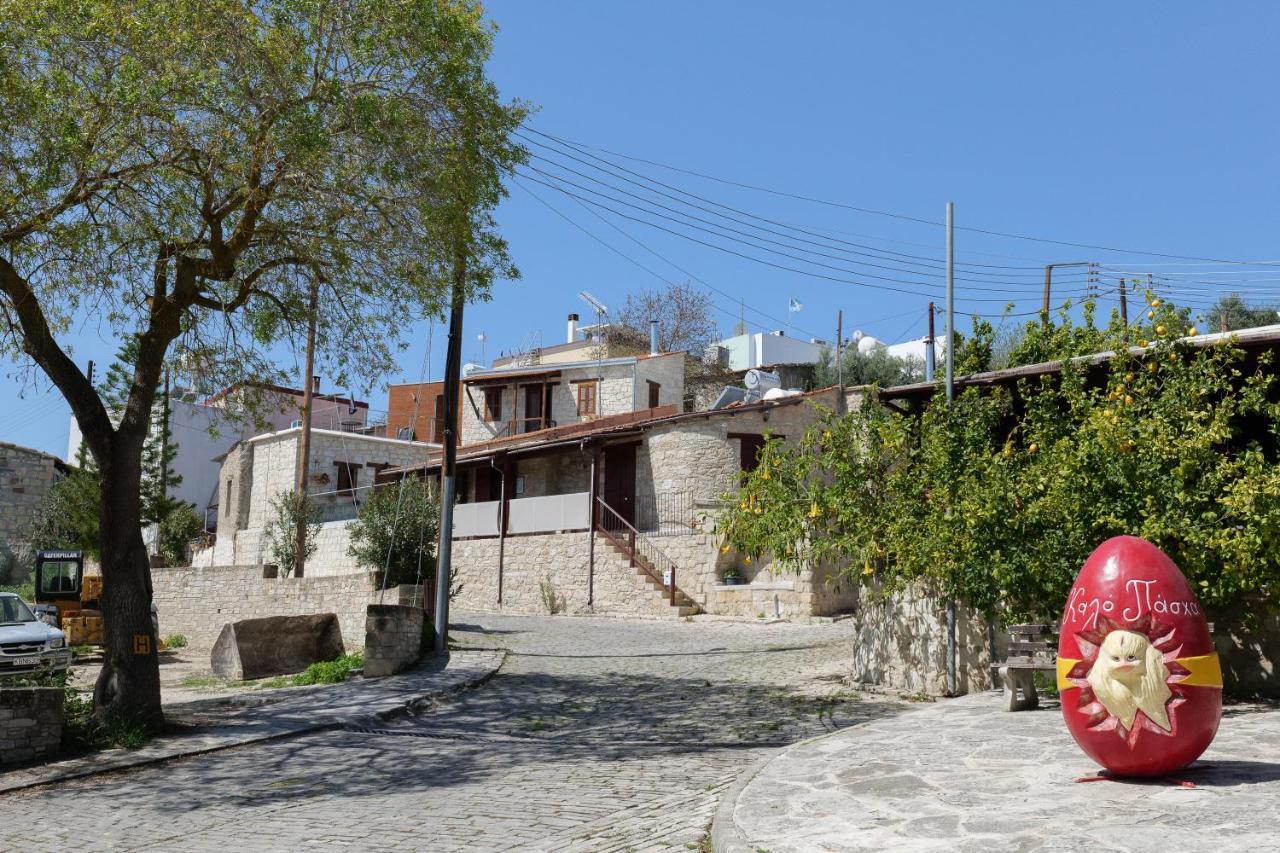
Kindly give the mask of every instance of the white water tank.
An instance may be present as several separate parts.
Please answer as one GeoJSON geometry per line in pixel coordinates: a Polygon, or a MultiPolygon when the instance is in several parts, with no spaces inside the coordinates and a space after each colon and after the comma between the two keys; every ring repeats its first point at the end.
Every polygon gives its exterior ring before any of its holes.
{"type": "Polygon", "coordinates": [[[754,368],[747,371],[744,378],[744,384],[747,389],[761,395],[770,390],[781,387],[781,378],[775,373],[754,368]]]}
{"type": "Polygon", "coordinates": [[[884,346],[882,342],[873,336],[868,335],[864,335],[857,340],[857,347],[859,352],[865,354],[869,353],[880,347],[884,346]]]}

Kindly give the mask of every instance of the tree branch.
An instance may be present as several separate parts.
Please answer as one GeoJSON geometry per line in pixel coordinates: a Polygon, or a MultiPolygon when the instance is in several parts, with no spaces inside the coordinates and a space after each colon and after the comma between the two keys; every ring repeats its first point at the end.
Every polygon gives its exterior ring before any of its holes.
{"type": "Polygon", "coordinates": [[[0,291],[7,297],[21,329],[22,349],[35,360],[64,395],[91,451],[101,464],[109,458],[113,427],[102,401],[88,379],[55,340],[39,302],[28,281],[5,259],[0,256],[0,291]]]}

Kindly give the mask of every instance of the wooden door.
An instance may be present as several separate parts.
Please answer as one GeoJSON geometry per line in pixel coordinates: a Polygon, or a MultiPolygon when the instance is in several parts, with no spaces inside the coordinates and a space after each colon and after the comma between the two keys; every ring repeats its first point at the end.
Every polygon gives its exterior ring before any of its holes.
{"type": "Polygon", "coordinates": [[[526,386],[525,391],[524,421],[521,432],[526,432],[536,430],[542,427],[544,397],[544,386],[526,386]]]}
{"type": "MultiPolygon", "coordinates": [[[[603,496],[604,502],[615,511],[629,524],[635,525],[635,504],[636,444],[608,446],[605,450],[603,496]]],[[[610,520],[603,517],[602,521],[608,526],[610,520]]]]}

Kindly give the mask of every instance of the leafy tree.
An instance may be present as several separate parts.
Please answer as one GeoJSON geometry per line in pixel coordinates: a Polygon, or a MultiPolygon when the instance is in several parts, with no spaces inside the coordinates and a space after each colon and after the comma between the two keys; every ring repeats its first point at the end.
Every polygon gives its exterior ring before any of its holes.
{"type": "Polygon", "coordinates": [[[1224,328],[1228,331],[1276,324],[1280,322],[1280,310],[1275,306],[1250,306],[1237,294],[1229,294],[1222,297],[1209,311],[1206,318],[1209,331],[1218,331],[1224,328]]]}
{"type": "Polygon", "coordinates": [[[825,348],[821,353],[815,371],[815,387],[828,387],[842,381],[846,386],[873,385],[888,387],[919,381],[923,378],[923,364],[913,359],[901,359],[891,355],[884,346],[872,348],[869,352],[861,352],[854,344],[845,348],[841,360],[841,371],[837,372],[833,352],[825,348]]]}
{"type": "Polygon", "coordinates": [[[671,283],[661,290],[646,290],[628,295],[625,303],[617,318],[622,330],[614,335],[626,335],[626,341],[615,340],[610,343],[629,345],[643,352],[648,352],[650,340],[650,319],[658,319],[658,342],[661,352],[689,352],[699,357],[708,345],[715,342],[720,335],[712,314],[712,304],[710,296],[690,283],[671,283]]]}
{"type": "Polygon", "coordinates": [[[89,464],[71,471],[55,481],[41,503],[31,528],[30,541],[33,550],[48,550],[67,549],[80,550],[90,557],[99,558],[101,553],[100,524],[101,479],[95,465],[89,464]]]}
{"type": "Polygon", "coordinates": [[[390,586],[399,584],[428,583],[435,576],[436,558],[435,552],[439,526],[439,501],[430,493],[426,482],[405,479],[394,485],[390,484],[376,488],[360,509],[358,518],[349,528],[351,543],[348,551],[363,566],[373,571],[387,571],[386,584],[390,586]]]}
{"type": "Polygon", "coordinates": [[[190,543],[200,535],[204,528],[203,520],[188,502],[176,502],[159,523],[157,550],[166,566],[183,566],[188,565],[190,543]]]}
{"type": "Polygon", "coordinates": [[[471,299],[485,298],[493,278],[516,275],[490,213],[503,195],[502,177],[524,156],[510,135],[523,117],[523,107],[503,103],[484,71],[494,33],[475,0],[137,0],[125,7],[111,0],[28,0],[0,4],[0,305],[0,347],[25,370],[43,372],[68,401],[100,473],[101,554],[108,653],[95,692],[99,717],[123,716],[150,727],[161,723],[158,658],[134,653],[134,635],[150,635],[150,574],[141,532],[141,462],[162,371],[167,363],[184,385],[227,384],[246,376],[283,382],[276,360],[281,349],[300,349],[312,292],[318,293],[319,361],[340,382],[377,377],[392,367],[408,317],[441,314],[454,279],[471,299]],[[138,341],[117,421],[72,358],[66,337],[77,320],[91,313],[119,339],[138,341]]]}
{"type": "MultiPolygon", "coordinates": [[[[727,544],[754,558],[769,552],[779,564],[795,566],[809,560],[843,560],[853,575],[891,590],[923,581],[940,593],[1010,619],[1056,617],[1080,565],[1097,544],[1113,535],[1132,534],[1152,540],[1177,562],[1207,605],[1262,613],[1261,605],[1274,608],[1280,588],[1280,478],[1273,460],[1280,454],[1280,383],[1270,356],[1246,361],[1229,341],[1193,348],[1189,312],[1147,295],[1151,318],[1105,333],[1102,348],[1117,351],[1103,372],[1069,360],[1060,375],[1024,380],[1015,388],[963,390],[949,406],[938,394],[921,414],[904,414],[870,402],[842,417],[829,413],[792,446],[769,441],[756,468],[718,523],[727,544]]],[[[1051,327],[1028,331],[1041,361],[1067,357],[1095,332],[1051,327]]]]}
{"type": "Polygon", "coordinates": [[[287,574],[296,564],[298,523],[301,518],[305,518],[306,528],[304,562],[313,555],[317,547],[316,538],[322,525],[322,517],[319,505],[306,495],[292,491],[278,493],[270,502],[272,515],[264,529],[269,555],[272,561],[287,574]]]}

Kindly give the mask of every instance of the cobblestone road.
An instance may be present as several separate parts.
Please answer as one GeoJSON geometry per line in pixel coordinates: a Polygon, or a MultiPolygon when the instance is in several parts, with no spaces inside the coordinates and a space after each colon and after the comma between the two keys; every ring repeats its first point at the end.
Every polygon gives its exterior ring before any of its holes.
{"type": "Polygon", "coordinates": [[[33,849],[261,850],[265,849],[642,850],[696,847],[725,788],[756,759],[794,740],[897,712],[901,704],[854,694],[841,684],[853,638],[845,624],[798,626],[721,622],[641,622],[605,619],[464,616],[454,638],[469,647],[502,646],[511,652],[500,673],[486,685],[410,720],[378,730],[324,732],[1,797],[0,814],[6,838],[30,840],[33,849]]]}

